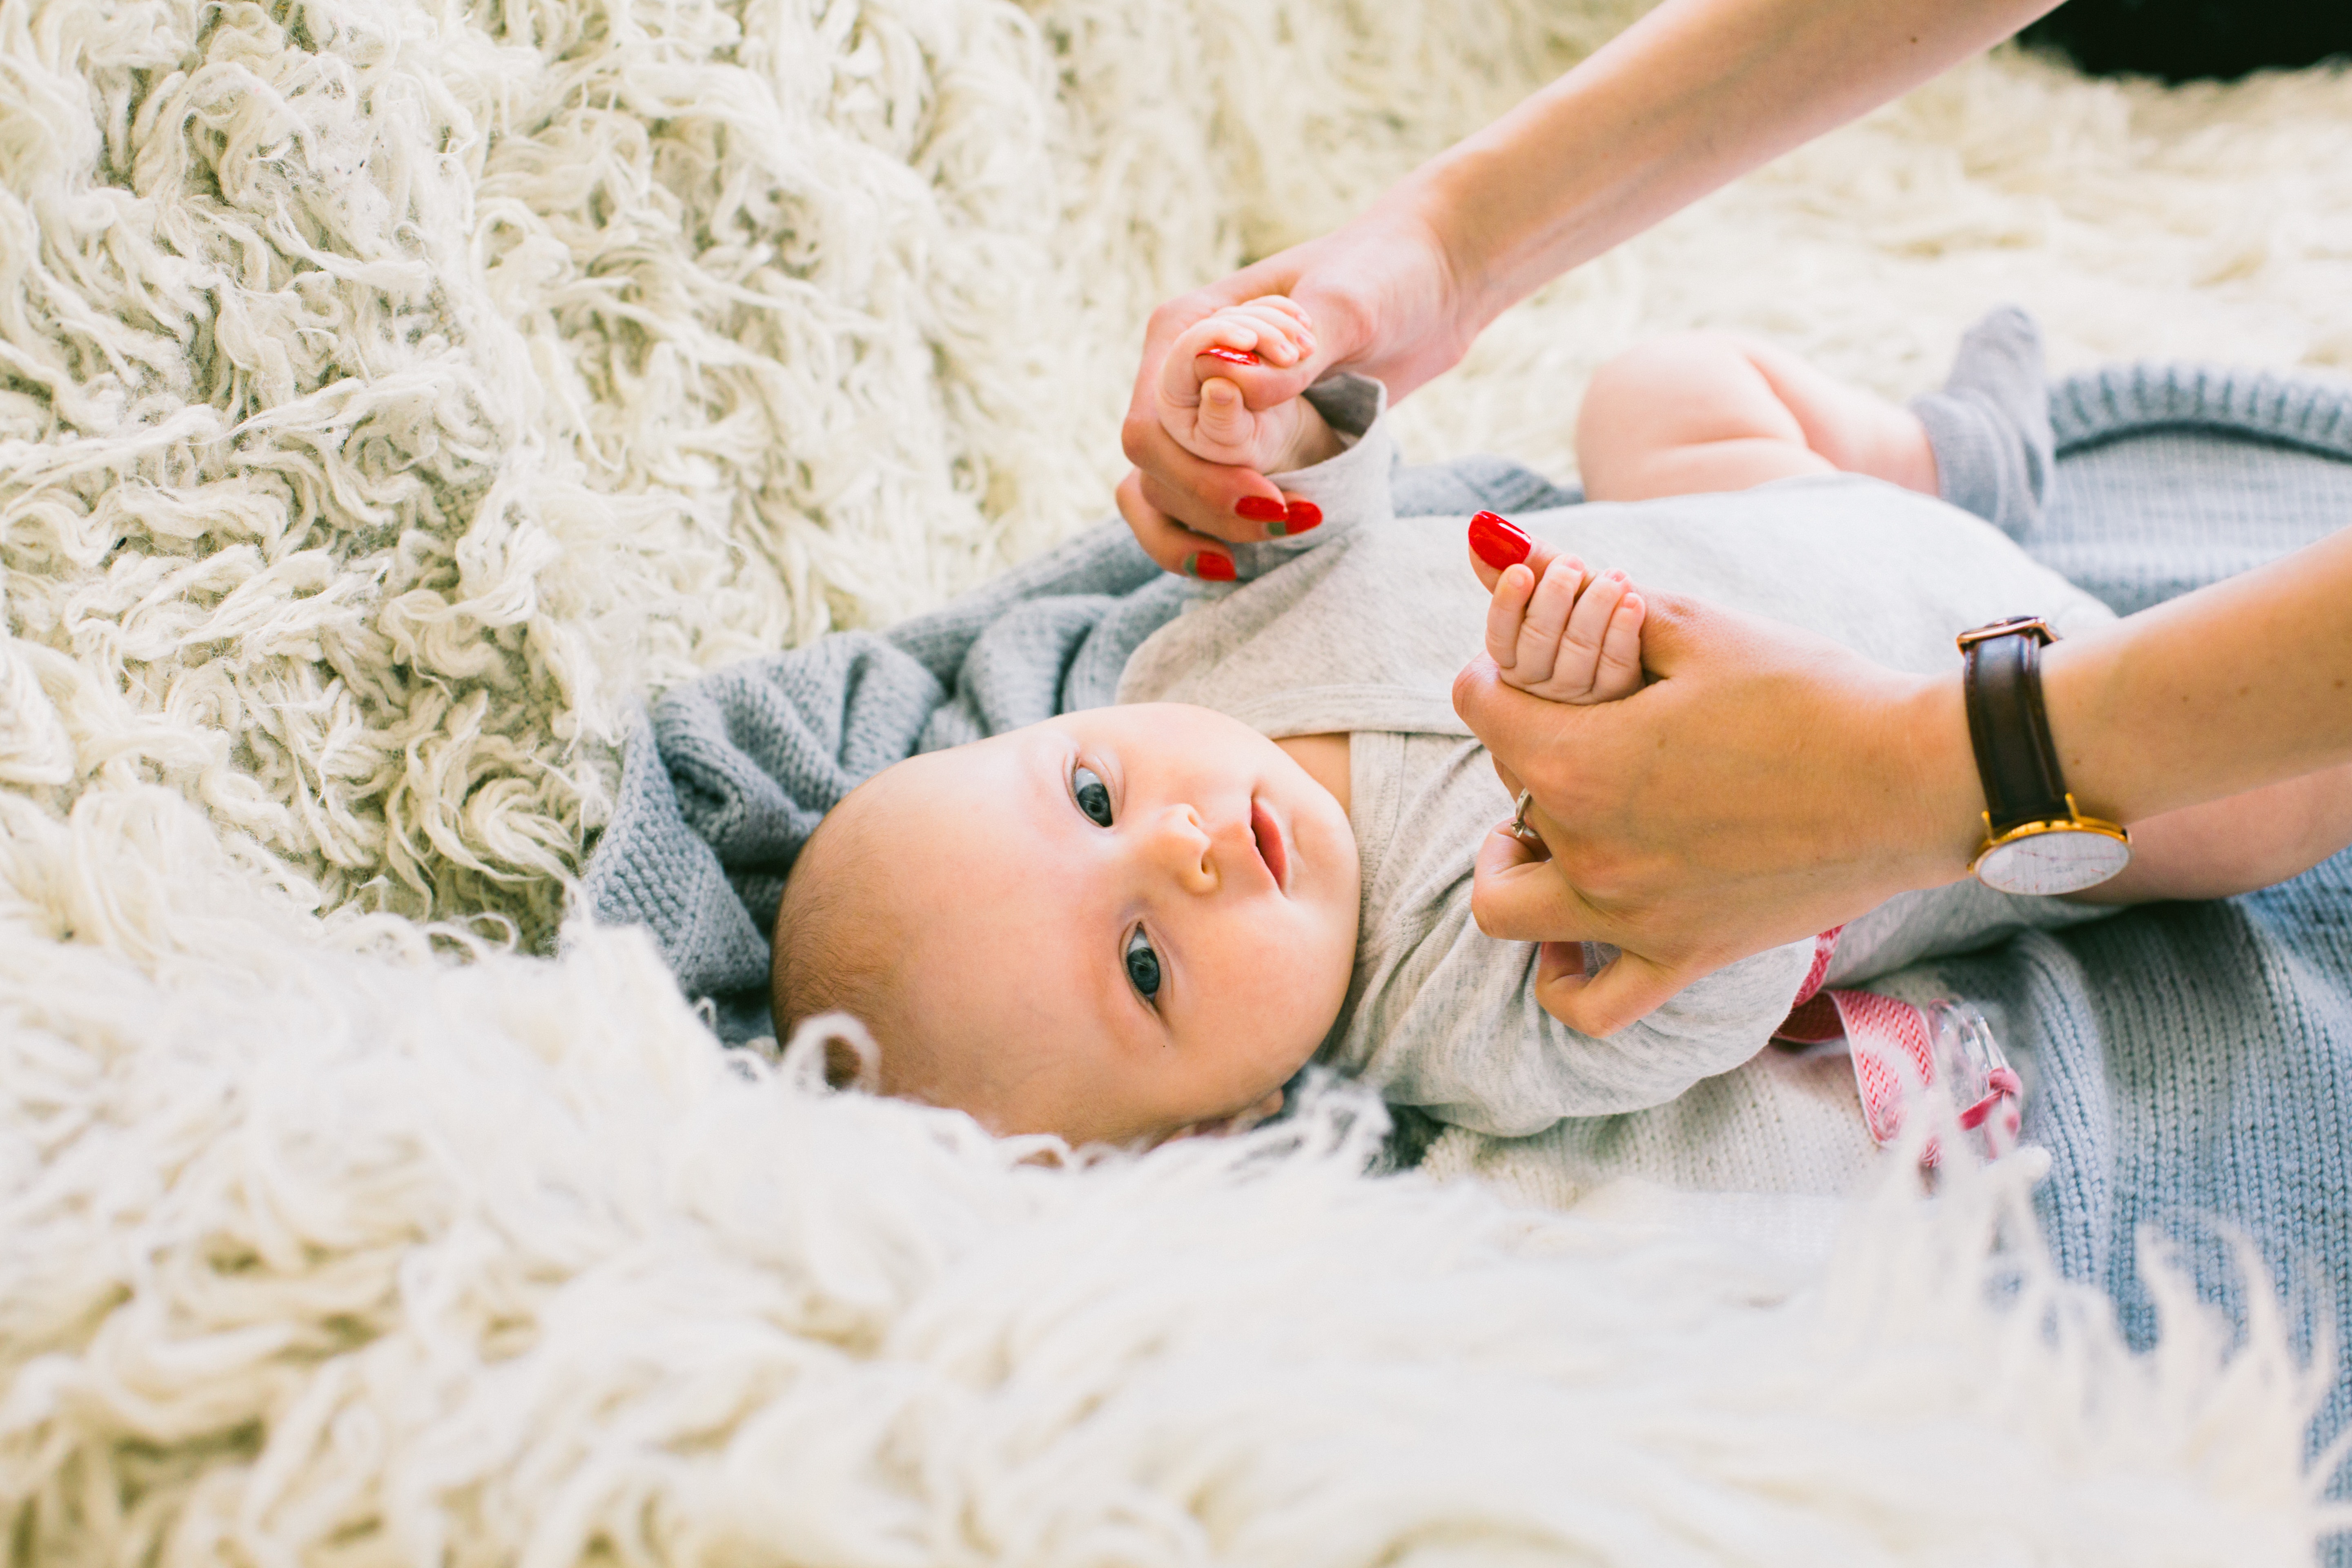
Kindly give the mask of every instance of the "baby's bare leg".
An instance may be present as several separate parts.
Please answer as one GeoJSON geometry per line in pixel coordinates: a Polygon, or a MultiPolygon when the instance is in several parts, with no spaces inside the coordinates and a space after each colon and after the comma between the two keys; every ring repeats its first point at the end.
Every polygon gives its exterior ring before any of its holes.
{"type": "Polygon", "coordinates": [[[1936,461],[1925,428],[1913,412],[1830,377],[1790,354],[1762,343],[1725,334],[1692,332],[1647,342],[1604,364],[1588,388],[1578,424],[1577,447],[1587,497],[1602,501],[1741,489],[1779,478],[1842,472],[1869,475],[1929,495],[1937,493],[1936,461]]]}

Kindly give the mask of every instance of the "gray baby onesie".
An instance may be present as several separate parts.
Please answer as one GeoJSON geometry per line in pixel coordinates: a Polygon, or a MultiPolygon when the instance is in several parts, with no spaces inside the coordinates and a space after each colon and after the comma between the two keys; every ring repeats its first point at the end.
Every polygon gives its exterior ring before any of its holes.
{"type": "MultiPolygon", "coordinates": [[[[1789,1008],[1814,957],[1810,940],[1753,955],[1696,983],[1641,1022],[1602,1040],[1577,1034],[1543,1012],[1533,997],[1536,947],[1486,938],[1468,913],[1473,866],[1484,835],[1510,813],[1511,801],[1450,703],[1452,677],[1481,648],[1486,597],[1467,563],[1463,519],[1393,517],[1388,489],[1392,458],[1377,384],[1353,378],[1316,390],[1328,418],[1361,437],[1332,461],[1281,479],[1283,489],[1319,503],[1328,521],[1307,536],[1237,551],[1245,581],[1197,603],[1140,647],[1123,673],[1120,701],[1190,701],[1224,712],[1272,737],[1351,731],[1351,819],[1363,861],[1361,925],[1352,988],[1320,1058],[1449,1123],[1508,1138],[1561,1121],[1662,1107],[1754,1059],[1789,1008]]],[[[1895,668],[1927,672],[1956,667],[1955,632],[2012,614],[2041,613],[2063,634],[2113,619],[2104,605],[2035,563],[1984,521],[1935,500],[1853,476],[1781,480],[1743,492],[1569,507],[1514,518],[1527,531],[1590,562],[1623,567],[1636,583],[1809,627],[1895,668]]],[[[1849,928],[1832,973],[1841,982],[1884,972],[1928,952],[1958,951],[2024,926],[2072,923],[2100,911],[2054,900],[2009,898],[1969,882],[1898,900],[1849,928]]],[[[1753,1120],[1754,1097],[1728,1085],[1699,1100],[1731,1100],[1717,1119],[1753,1120]]],[[[1867,1149],[1847,1082],[1837,1138],[1867,1149]]],[[[1773,1066],[1811,1082],[1820,1067],[1773,1066]]],[[[1740,1179],[1767,1187],[1789,1184],[1744,1171],[1740,1179]]],[[[1815,1084],[1802,1098],[1835,1103],[1815,1084]]]]}

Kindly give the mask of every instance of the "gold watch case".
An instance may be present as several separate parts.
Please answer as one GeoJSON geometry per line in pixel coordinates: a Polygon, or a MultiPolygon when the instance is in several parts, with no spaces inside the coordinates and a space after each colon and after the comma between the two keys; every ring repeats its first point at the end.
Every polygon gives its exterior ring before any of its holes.
{"type": "Polygon", "coordinates": [[[2077,891],[2106,881],[2128,865],[2131,858],[2128,831],[2119,825],[2082,815],[2070,792],[2065,797],[2069,818],[2022,822],[1996,836],[1991,831],[1990,814],[1984,814],[1987,837],[1971,863],[1970,870],[1987,885],[2005,893],[2053,896],[2077,891]]]}

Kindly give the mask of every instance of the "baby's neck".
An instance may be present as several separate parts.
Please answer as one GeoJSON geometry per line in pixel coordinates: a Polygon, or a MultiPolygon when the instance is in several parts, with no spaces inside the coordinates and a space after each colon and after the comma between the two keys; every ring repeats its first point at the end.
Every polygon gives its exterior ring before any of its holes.
{"type": "Polygon", "coordinates": [[[1335,798],[1344,813],[1350,808],[1350,737],[1346,731],[1289,737],[1274,742],[1335,798]]]}

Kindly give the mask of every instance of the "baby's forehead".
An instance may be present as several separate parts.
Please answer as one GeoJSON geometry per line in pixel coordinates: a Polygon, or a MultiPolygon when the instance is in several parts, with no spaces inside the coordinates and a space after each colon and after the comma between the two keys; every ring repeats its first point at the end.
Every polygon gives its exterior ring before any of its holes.
{"type": "Polygon", "coordinates": [[[827,825],[858,850],[855,858],[887,865],[894,888],[930,889],[927,896],[961,889],[951,879],[942,887],[942,873],[996,878],[1011,870],[1053,836],[1056,810],[1075,810],[1068,804],[1065,741],[1021,731],[906,759],[858,786],[834,809],[827,825]]]}
{"type": "Polygon", "coordinates": [[[913,809],[939,810],[992,803],[1001,806],[1010,805],[1015,795],[1032,792],[1038,778],[1050,776],[1052,770],[1044,754],[1053,740],[1032,727],[906,758],[859,786],[841,805],[861,814],[913,809]]]}

